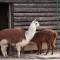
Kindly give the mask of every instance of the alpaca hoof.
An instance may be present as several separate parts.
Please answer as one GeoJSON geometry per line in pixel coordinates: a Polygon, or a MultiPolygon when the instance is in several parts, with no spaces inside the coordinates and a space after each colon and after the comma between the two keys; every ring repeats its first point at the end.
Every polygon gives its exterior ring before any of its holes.
{"type": "Polygon", "coordinates": [[[44,54],[47,55],[49,53],[44,54]]]}
{"type": "Polygon", "coordinates": [[[41,54],[41,53],[40,52],[40,54],[41,54]]]}
{"type": "Polygon", "coordinates": [[[7,56],[4,58],[8,58],[8,56],[7,56]]]}
{"type": "Polygon", "coordinates": [[[38,52],[37,55],[41,54],[42,53],[38,52]]]}
{"type": "Polygon", "coordinates": [[[17,58],[20,58],[20,56],[17,56],[17,58]]]}
{"type": "Polygon", "coordinates": [[[37,52],[37,56],[38,55],[41,53],[37,52]]]}
{"type": "Polygon", "coordinates": [[[17,56],[17,58],[21,58],[21,56],[17,56]]]}
{"type": "Polygon", "coordinates": [[[53,53],[50,54],[53,55],[53,53]]]}
{"type": "Polygon", "coordinates": [[[8,58],[8,54],[7,56],[4,56],[4,58],[8,58]]]}

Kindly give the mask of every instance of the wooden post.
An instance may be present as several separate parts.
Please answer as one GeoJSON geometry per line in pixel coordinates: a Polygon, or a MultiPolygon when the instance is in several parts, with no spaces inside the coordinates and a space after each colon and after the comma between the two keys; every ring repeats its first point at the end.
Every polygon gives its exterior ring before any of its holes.
{"type": "Polygon", "coordinates": [[[9,28],[13,28],[13,20],[12,9],[12,3],[9,3],[9,28]]]}
{"type": "Polygon", "coordinates": [[[9,4],[9,27],[10,29],[12,24],[11,23],[11,4],[9,4]]]}

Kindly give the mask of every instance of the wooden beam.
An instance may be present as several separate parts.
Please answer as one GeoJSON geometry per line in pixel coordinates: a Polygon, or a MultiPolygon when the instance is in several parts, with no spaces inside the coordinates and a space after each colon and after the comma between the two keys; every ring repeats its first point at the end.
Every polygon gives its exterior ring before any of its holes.
{"type": "Polygon", "coordinates": [[[11,4],[9,4],[9,28],[13,27],[10,25],[12,25],[11,22],[12,22],[11,19],[12,19],[11,14],[11,4]]]}

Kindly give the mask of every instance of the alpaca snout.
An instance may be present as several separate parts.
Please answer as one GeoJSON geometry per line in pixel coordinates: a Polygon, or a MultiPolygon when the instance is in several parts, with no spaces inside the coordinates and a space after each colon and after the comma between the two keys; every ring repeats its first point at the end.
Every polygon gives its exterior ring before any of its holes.
{"type": "Polygon", "coordinates": [[[37,24],[37,27],[41,26],[39,25],[41,24],[37,24]]]}

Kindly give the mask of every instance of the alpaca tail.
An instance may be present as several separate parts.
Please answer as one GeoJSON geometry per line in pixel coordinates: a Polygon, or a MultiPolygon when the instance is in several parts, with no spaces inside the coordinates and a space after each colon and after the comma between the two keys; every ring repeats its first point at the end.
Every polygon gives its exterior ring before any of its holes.
{"type": "Polygon", "coordinates": [[[55,30],[54,32],[54,38],[58,37],[57,36],[57,32],[55,30]]]}
{"type": "Polygon", "coordinates": [[[54,47],[56,47],[55,43],[56,44],[57,33],[58,32],[54,31],[54,44],[53,42],[54,47]]]}

